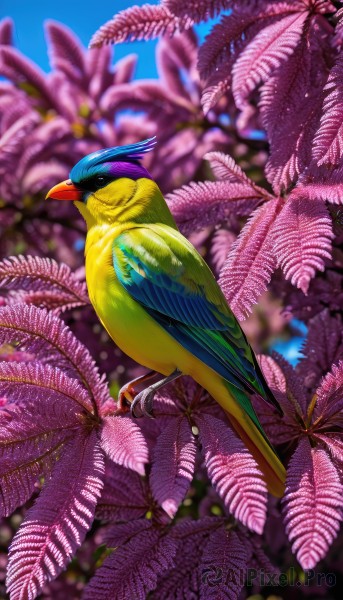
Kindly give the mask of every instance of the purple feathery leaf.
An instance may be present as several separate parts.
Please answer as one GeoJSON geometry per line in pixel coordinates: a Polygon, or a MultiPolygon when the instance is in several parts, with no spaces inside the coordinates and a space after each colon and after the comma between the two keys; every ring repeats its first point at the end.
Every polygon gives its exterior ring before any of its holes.
{"type": "Polygon", "coordinates": [[[311,569],[325,556],[338,531],[343,509],[343,488],[336,470],[327,453],[321,448],[311,448],[309,440],[304,437],[300,442],[290,462],[286,483],[286,490],[284,500],[284,508],[286,531],[292,545],[292,549],[303,569],[311,569]]]}
{"type": "Polygon", "coordinates": [[[316,433],[316,439],[320,439],[325,445],[338,469],[343,477],[343,441],[341,432],[337,433],[326,432],[325,434],[320,434],[316,433]]]}
{"type": "Polygon", "coordinates": [[[222,96],[229,91],[231,83],[231,73],[226,62],[223,62],[206,81],[206,85],[202,93],[201,100],[201,105],[205,115],[215,106],[222,96]]]}
{"type": "Polygon", "coordinates": [[[277,264],[273,250],[272,233],[276,218],[283,206],[283,199],[275,198],[257,209],[242,231],[230,250],[228,257],[220,273],[219,283],[231,308],[239,319],[244,319],[251,311],[253,305],[265,289],[277,264]]]}
{"type": "Polygon", "coordinates": [[[201,577],[202,575],[200,567],[205,541],[211,532],[220,526],[223,523],[212,517],[195,520],[184,519],[176,523],[172,530],[171,534],[178,544],[177,550],[174,560],[175,566],[167,571],[161,574],[158,580],[156,589],[152,594],[152,600],[168,599],[195,598],[200,597],[200,591],[202,584],[201,577]]]}
{"type": "Polygon", "coordinates": [[[9,46],[13,45],[13,23],[12,19],[8,18],[5,18],[0,21],[0,45],[9,45],[9,46]]]}
{"type": "MultiPolygon", "coordinates": [[[[343,412],[343,361],[340,361],[337,365],[333,365],[331,371],[326,374],[316,392],[316,404],[314,410],[314,417],[319,417],[323,416],[327,419],[343,412]]],[[[343,420],[341,416],[342,426],[343,424],[343,420]]]]}
{"type": "Polygon", "coordinates": [[[112,416],[104,417],[101,432],[101,447],[111,460],[120,465],[134,470],[142,476],[145,472],[145,465],[148,461],[148,448],[144,437],[139,427],[130,417],[112,416]]]}
{"type": "Polygon", "coordinates": [[[165,5],[153,5],[145,4],[141,6],[134,6],[120,12],[98,30],[93,36],[90,43],[90,48],[99,47],[107,43],[120,43],[120,42],[154,38],[164,34],[172,35],[177,30],[186,29],[192,26],[194,21],[188,17],[180,19],[172,14],[165,5]]]}
{"type": "Polygon", "coordinates": [[[231,7],[233,3],[233,0],[187,0],[187,4],[182,0],[164,0],[163,3],[172,13],[178,17],[189,17],[193,19],[195,24],[196,23],[212,18],[216,15],[223,9],[227,9],[231,7]]]}
{"type": "Polygon", "coordinates": [[[338,363],[338,361],[343,359],[343,331],[341,316],[331,317],[328,309],[324,309],[310,320],[308,333],[305,344],[302,348],[302,353],[304,357],[296,367],[296,371],[303,380],[307,388],[314,393],[319,383],[320,378],[331,369],[331,365],[338,363]]]}
{"type": "Polygon", "coordinates": [[[215,225],[226,219],[227,215],[231,210],[234,214],[243,215],[249,213],[261,200],[261,196],[260,192],[253,190],[249,184],[245,183],[232,183],[228,181],[221,181],[217,182],[208,181],[197,183],[193,182],[167,195],[166,197],[169,207],[182,231],[185,234],[205,227],[209,225],[215,225]]]}
{"type": "Polygon", "coordinates": [[[236,237],[234,233],[228,229],[222,228],[216,230],[213,236],[210,251],[211,263],[214,267],[215,273],[218,274],[221,270],[224,264],[228,254],[232,246],[236,239],[236,237]]]}
{"type": "Polygon", "coordinates": [[[7,580],[7,590],[12,600],[34,600],[46,582],[52,580],[64,569],[83,540],[93,521],[96,503],[101,491],[104,468],[104,458],[98,446],[96,432],[92,432],[89,436],[79,435],[70,442],[63,455],[54,468],[51,479],[46,483],[34,506],[28,512],[26,518],[15,537],[10,547],[7,580]]]}
{"type": "Polygon", "coordinates": [[[322,201],[310,201],[297,194],[296,189],[288,199],[283,209],[277,218],[273,230],[274,246],[278,262],[284,272],[286,278],[299,288],[306,294],[309,286],[310,280],[314,277],[316,270],[324,271],[324,259],[331,259],[331,240],[333,236],[331,221],[327,208],[322,201]]]}
{"type": "Polygon", "coordinates": [[[15,83],[20,84],[25,84],[27,83],[35,89],[45,101],[50,108],[50,106],[57,108],[53,93],[49,89],[43,72],[31,61],[14,48],[7,46],[2,46],[0,49],[0,73],[15,83]]]}
{"type": "Polygon", "coordinates": [[[338,163],[342,157],[343,151],[343,128],[342,124],[343,114],[343,80],[342,76],[343,60],[343,55],[341,51],[338,57],[336,63],[331,71],[326,85],[323,91],[327,93],[324,100],[323,111],[319,127],[314,140],[313,155],[319,165],[326,164],[333,165],[338,163]]]}
{"type": "Polygon", "coordinates": [[[135,472],[122,466],[117,465],[111,461],[107,461],[104,486],[96,511],[96,516],[100,519],[113,522],[118,521],[126,521],[130,522],[144,516],[148,509],[148,503],[145,494],[145,484],[141,477],[135,472]]]}
{"type": "Polygon", "coordinates": [[[235,100],[237,107],[242,108],[246,102],[249,95],[257,86],[267,80],[273,71],[277,68],[291,55],[300,39],[302,32],[308,13],[304,11],[285,16],[280,20],[269,25],[260,31],[241,53],[233,68],[233,82],[232,87],[235,100]]]}
{"type": "Polygon", "coordinates": [[[86,67],[83,49],[78,39],[70,29],[59,23],[52,21],[47,21],[46,26],[46,30],[49,42],[49,47],[50,64],[53,69],[64,71],[68,79],[78,84],[83,82],[86,77],[86,67]]]}
{"type": "Polygon", "coordinates": [[[0,389],[2,394],[13,403],[23,405],[45,400],[51,397],[51,404],[56,396],[60,395],[60,401],[68,402],[73,405],[75,419],[77,414],[85,414],[94,412],[89,394],[77,379],[68,377],[64,372],[57,368],[37,361],[25,362],[21,361],[19,362],[1,362],[0,383],[0,389]]]}
{"type": "Polygon", "coordinates": [[[309,201],[318,200],[326,201],[334,204],[343,204],[343,186],[342,177],[340,173],[340,181],[335,182],[331,176],[326,182],[319,182],[306,184],[297,186],[297,193],[303,197],[306,202],[307,198],[309,201]]]}
{"type": "Polygon", "coordinates": [[[302,381],[299,377],[293,366],[281,355],[276,352],[273,352],[273,359],[281,369],[285,377],[286,387],[286,395],[282,403],[283,408],[285,413],[291,416],[294,415],[294,410],[300,414],[305,414],[307,409],[308,402],[308,398],[302,381]]]}
{"type": "Polygon", "coordinates": [[[170,536],[161,537],[158,529],[151,526],[143,531],[138,530],[136,534],[132,533],[128,542],[118,548],[107,557],[88,585],[83,596],[84,600],[103,600],[131,598],[138,600],[145,600],[147,593],[155,588],[158,576],[173,566],[173,561],[177,548],[177,542],[170,536]]]}
{"type": "Polygon", "coordinates": [[[89,50],[86,56],[86,70],[88,82],[89,95],[97,104],[106,90],[113,84],[127,82],[131,80],[137,59],[134,55],[129,55],[116,63],[114,73],[112,73],[111,65],[112,57],[112,47],[104,46],[101,48],[89,50]]]}
{"type": "MultiPolygon", "coordinates": [[[[52,259],[27,256],[28,257],[20,256],[16,257],[9,257],[0,262],[0,288],[12,290],[28,290],[28,292],[41,292],[45,291],[49,292],[49,296],[56,294],[56,298],[57,306],[64,307],[64,305],[79,306],[89,304],[88,296],[85,284],[77,279],[68,266],[64,264],[59,264],[52,259]]],[[[42,301],[45,295],[42,294],[42,301]]]]}
{"type": "Polygon", "coordinates": [[[0,307],[0,344],[10,343],[14,341],[18,342],[28,351],[34,353],[36,359],[44,363],[51,363],[78,378],[87,390],[90,404],[89,409],[93,412],[108,404],[111,400],[107,386],[101,380],[94,362],[89,352],[75,337],[63,321],[45,310],[22,304],[0,307]]]}
{"type": "Polygon", "coordinates": [[[248,562],[251,556],[251,549],[248,545],[243,543],[235,531],[227,530],[222,527],[212,532],[206,542],[201,563],[199,567],[201,579],[203,583],[201,591],[201,598],[205,600],[233,600],[239,597],[240,592],[244,584],[244,574],[248,562]],[[219,578],[216,582],[216,576],[219,578]]]}
{"type": "Polygon", "coordinates": [[[136,519],[126,522],[112,525],[105,529],[102,534],[102,541],[106,544],[109,549],[116,548],[125,544],[134,536],[140,533],[149,530],[152,526],[152,519],[144,518],[142,519],[136,519]]]}
{"type": "MultiPolygon", "coordinates": [[[[193,30],[189,30],[180,35],[176,35],[172,39],[168,38],[162,38],[157,45],[156,56],[156,61],[161,84],[174,94],[189,101],[193,90],[188,90],[188,87],[184,80],[185,70],[192,80],[193,87],[198,78],[196,70],[197,44],[197,39],[193,30]]],[[[198,95],[195,100],[198,101],[198,95]]]]}
{"type": "Polygon", "coordinates": [[[116,62],[115,66],[114,75],[114,81],[115,85],[119,85],[129,83],[132,79],[134,75],[137,64],[138,57],[134,53],[126,56],[120,60],[116,62]]]}
{"type": "Polygon", "coordinates": [[[291,3],[281,2],[266,3],[254,2],[236,4],[232,14],[223,16],[220,23],[214,26],[199,50],[199,60],[198,65],[201,76],[206,82],[202,98],[202,104],[206,112],[218,101],[221,96],[230,89],[232,77],[232,69],[236,59],[242,51],[258,32],[266,26],[297,10],[303,10],[303,6],[298,3],[291,3]]]}
{"type": "Polygon", "coordinates": [[[153,111],[156,115],[156,111],[159,107],[163,113],[168,115],[174,113],[176,108],[179,110],[191,109],[191,105],[189,102],[179,98],[167,88],[162,86],[160,82],[155,80],[146,80],[142,82],[136,81],[129,84],[125,83],[112,86],[103,94],[100,104],[101,109],[105,115],[110,116],[113,112],[129,108],[137,111],[145,111],[149,114],[153,111]]]}
{"type": "MultiPolygon", "coordinates": [[[[56,181],[65,179],[69,171],[69,168],[66,164],[56,160],[46,160],[43,162],[38,162],[30,166],[28,170],[22,178],[21,185],[22,189],[22,193],[33,194],[37,194],[44,191],[56,183],[56,181]]],[[[22,163],[19,167],[22,168],[22,163]]]]}
{"type": "Polygon", "coordinates": [[[196,416],[196,423],[200,432],[200,439],[204,450],[205,462],[209,476],[216,490],[234,516],[250,529],[258,533],[262,533],[266,517],[267,490],[265,481],[254,459],[242,442],[223,421],[209,415],[196,416]]]}
{"type": "MultiPolygon", "coordinates": [[[[244,44],[243,33],[247,39],[247,31],[252,24],[256,21],[256,16],[260,9],[254,10],[251,5],[247,11],[244,6],[229,15],[224,15],[219,23],[214,26],[199,50],[199,58],[198,67],[201,78],[205,80],[215,73],[217,69],[226,64],[227,72],[231,82],[231,69],[234,62],[234,56],[244,44]]],[[[261,27],[264,27],[262,22],[261,27]]]]}
{"type": "Polygon", "coordinates": [[[196,452],[196,443],[190,426],[187,418],[183,415],[175,419],[172,419],[160,435],[155,446],[152,459],[152,466],[150,478],[151,489],[155,499],[162,507],[170,517],[174,516],[180,504],[184,498],[188,490],[193,477],[194,471],[196,452]]]}
{"type": "Polygon", "coordinates": [[[253,21],[253,16],[243,15],[245,16],[233,14],[229,16],[226,15],[222,17],[221,22],[215,25],[203,44],[199,47],[199,54],[198,67],[201,78],[206,82],[202,95],[201,103],[206,114],[226,92],[230,89],[232,80],[232,67],[234,63],[234,59],[232,51],[233,46],[237,47],[242,45],[243,32],[253,21]]]}
{"type": "Polygon", "coordinates": [[[294,385],[295,376],[291,369],[291,365],[287,371],[284,360],[282,364],[283,370],[270,356],[258,356],[258,360],[268,384],[276,398],[279,402],[284,412],[283,417],[280,417],[275,408],[269,405],[259,397],[255,396],[253,402],[262,425],[268,436],[270,442],[276,446],[280,444],[288,444],[299,439],[299,429],[298,422],[295,426],[295,418],[303,416],[302,405],[298,402],[298,398],[294,394],[294,389],[298,390],[299,386],[294,385]],[[283,368],[292,378],[292,386],[288,387],[288,379],[286,385],[286,377],[283,368]]]}
{"type": "Polygon", "coordinates": [[[209,161],[213,173],[218,180],[223,181],[229,181],[232,183],[240,183],[249,185],[253,191],[258,193],[262,196],[260,197],[271,198],[273,197],[265,190],[254,183],[244,172],[231,156],[228,155],[221,152],[210,152],[204,155],[204,159],[209,161]]]}
{"type": "Polygon", "coordinates": [[[318,41],[328,33],[319,21],[307,22],[302,40],[297,46],[293,54],[284,62],[280,66],[262,87],[261,94],[260,109],[263,124],[267,132],[270,145],[270,156],[266,166],[266,176],[273,186],[275,193],[279,194],[282,189],[287,189],[289,185],[307,170],[312,158],[313,139],[319,122],[323,98],[322,90],[328,75],[328,69],[326,59],[326,50],[318,41]]]}
{"type": "Polygon", "coordinates": [[[7,402],[5,410],[0,411],[0,421],[1,425],[0,438],[0,454],[1,458],[0,471],[0,512],[2,516],[9,515],[31,497],[39,477],[43,474],[47,477],[59,456],[63,444],[72,436],[74,431],[79,425],[74,407],[67,404],[63,393],[57,393],[53,390],[47,397],[46,390],[43,397],[38,397],[28,405],[16,406],[7,402]]]}
{"type": "Polygon", "coordinates": [[[29,136],[40,121],[39,115],[35,112],[31,111],[32,112],[26,113],[15,121],[5,132],[1,137],[0,142],[0,160],[1,158],[0,172],[5,174],[7,170],[13,162],[13,159],[18,160],[18,156],[22,151],[22,146],[25,139],[29,136]]]}

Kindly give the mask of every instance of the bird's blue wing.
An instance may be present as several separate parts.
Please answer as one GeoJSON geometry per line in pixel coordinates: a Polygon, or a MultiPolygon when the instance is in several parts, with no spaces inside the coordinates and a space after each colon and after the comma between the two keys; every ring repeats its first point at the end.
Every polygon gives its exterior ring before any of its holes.
{"type": "Polygon", "coordinates": [[[130,295],[173,337],[188,350],[242,391],[256,392],[264,397],[268,397],[267,388],[249,345],[236,319],[227,304],[217,283],[207,265],[193,247],[179,232],[164,226],[153,225],[148,227],[136,227],[124,232],[114,241],[113,252],[113,264],[117,278],[130,295]]]}

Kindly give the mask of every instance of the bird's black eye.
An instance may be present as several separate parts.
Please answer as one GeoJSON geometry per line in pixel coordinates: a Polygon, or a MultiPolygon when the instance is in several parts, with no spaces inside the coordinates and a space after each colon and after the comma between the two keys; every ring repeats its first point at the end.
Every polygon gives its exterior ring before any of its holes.
{"type": "Polygon", "coordinates": [[[96,184],[101,186],[101,185],[105,184],[106,180],[107,179],[103,176],[98,176],[95,178],[96,184]]]}

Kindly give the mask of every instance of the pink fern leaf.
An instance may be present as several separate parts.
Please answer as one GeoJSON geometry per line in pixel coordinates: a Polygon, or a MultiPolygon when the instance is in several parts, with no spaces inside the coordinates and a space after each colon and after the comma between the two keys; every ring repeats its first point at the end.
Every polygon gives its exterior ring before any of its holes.
{"type": "Polygon", "coordinates": [[[147,80],[142,82],[138,81],[127,84],[112,86],[106,91],[101,99],[100,106],[101,110],[108,116],[119,110],[130,108],[136,111],[146,111],[148,115],[152,113],[156,116],[156,110],[160,109],[164,115],[173,116],[176,106],[178,110],[190,109],[190,102],[176,96],[158,81],[152,80],[147,80]]]}
{"type": "Polygon", "coordinates": [[[228,257],[220,273],[219,283],[229,303],[237,318],[244,319],[249,313],[259,297],[266,289],[276,265],[271,234],[273,230],[276,218],[283,206],[283,200],[275,198],[257,209],[230,250],[228,257]]]}
{"type": "Polygon", "coordinates": [[[128,522],[120,523],[112,525],[104,530],[101,537],[102,542],[106,544],[108,548],[116,548],[125,544],[133,537],[150,529],[152,525],[151,519],[144,518],[142,519],[135,519],[128,522]]]}
{"type": "Polygon", "coordinates": [[[125,84],[129,82],[133,79],[135,71],[137,65],[137,61],[138,57],[134,53],[126,56],[120,60],[116,62],[115,66],[114,75],[114,81],[115,85],[125,84]]]}
{"type": "Polygon", "coordinates": [[[28,512],[26,518],[15,537],[10,548],[7,581],[7,589],[12,600],[26,599],[31,600],[37,597],[46,581],[52,580],[62,571],[82,542],[93,520],[96,503],[101,491],[104,468],[103,456],[97,445],[97,434],[93,432],[88,436],[78,436],[71,442],[54,469],[51,479],[47,482],[35,504],[28,512]]]}
{"type": "Polygon", "coordinates": [[[36,359],[43,363],[51,363],[78,378],[88,393],[90,405],[89,409],[96,412],[111,401],[108,389],[100,377],[94,362],[89,352],[75,337],[60,319],[44,310],[22,304],[0,307],[0,344],[19,342],[24,349],[34,354],[36,359]]]}
{"type": "MultiPolygon", "coordinates": [[[[189,30],[180,35],[175,35],[172,39],[166,38],[162,38],[157,45],[156,56],[156,60],[160,81],[165,87],[173,93],[182,98],[183,97],[190,101],[190,95],[195,96],[194,90],[189,90],[187,85],[184,80],[185,70],[196,83],[198,78],[195,70],[197,54],[197,39],[193,30],[189,30]]],[[[198,96],[196,91],[195,101],[197,102],[198,96]]]]}
{"type": "Polygon", "coordinates": [[[12,19],[8,18],[5,18],[0,21],[0,44],[3,45],[7,45],[11,46],[13,43],[13,23],[12,19]]]}
{"type": "Polygon", "coordinates": [[[143,531],[138,531],[136,535],[132,534],[128,542],[114,551],[104,562],[86,588],[83,600],[109,600],[113,598],[133,598],[137,600],[145,600],[147,593],[156,587],[158,576],[172,566],[177,547],[176,541],[169,536],[160,537],[160,531],[150,526],[143,531]]]}
{"type": "Polygon", "coordinates": [[[0,139],[0,157],[1,161],[0,172],[5,173],[10,164],[12,164],[13,158],[17,159],[18,155],[22,152],[22,147],[25,140],[38,124],[40,122],[40,118],[38,114],[32,111],[33,112],[26,113],[9,126],[0,139]]]}
{"type": "Polygon", "coordinates": [[[325,445],[333,461],[336,465],[341,474],[341,477],[343,477],[343,441],[341,433],[337,434],[329,432],[324,433],[326,434],[316,434],[316,439],[320,439],[325,445]]]}
{"type": "Polygon", "coordinates": [[[196,453],[196,443],[190,426],[187,417],[181,416],[176,419],[172,419],[159,436],[154,449],[150,479],[151,488],[155,499],[167,513],[172,518],[175,514],[180,504],[184,498],[188,490],[193,477],[196,453]]]}
{"type": "MultiPolygon", "coordinates": [[[[215,25],[206,39],[199,49],[199,54],[198,67],[201,78],[205,81],[209,79],[215,78],[215,83],[219,84],[219,79],[215,74],[220,69],[220,75],[226,74],[227,80],[225,88],[228,88],[231,83],[231,72],[234,61],[233,55],[244,43],[242,41],[243,35],[256,18],[255,10],[254,13],[247,13],[237,14],[234,12],[230,15],[224,15],[219,23],[215,25]]],[[[212,81],[208,85],[212,86],[214,82],[212,81]]]]}
{"type": "Polygon", "coordinates": [[[307,172],[308,166],[312,160],[313,139],[318,128],[323,98],[322,90],[326,83],[328,72],[326,48],[319,40],[328,38],[327,31],[320,21],[316,19],[307,23],[302,40],[288,60],[282,64],[262,88],[261,103],[261,113],[264,126],[267,132],[270,143],[270,155],[266,168],[267,179],[272,183],[275,193],[280,193],[280,189],[285,189],[301,175],[307,172]]]}
{"type": "MultiPolygon", "coordinates": [[[[284,416],[282,418],[273,407],[269,405],[259,397],[255,396],[253,402],[262,425],[271,443],[276,446],[280,444],[287,443],[291,440],[298,439],[298,430],[294,428],[294,416],[295,406],[288,400],[288,392],[285,375],[279,364],[271,356],[259,355],[258,361],[266,380],[274,395],[279,402],[284,412],[284,416]]],[[[298,413],[302,414],[300,407],[298,413]]]]}
{"type": "Polygon", "coordinates": [[[332,318],[328,309],[324,309],[310,320],[307,338],[302,350],[304,357],[296,367],[296,371],[303,380],[306,387],[313,393],[314,393],[323,374],[328,372],[332,365],[343,359],[343,330],[341,317],[332,318]]]}
{"type": "Polygon", "coordinates": [[[253,191],[261,195],[262,198],[272,199],[274,197],[267,192],[267,191],[256,184],[249,178],[231,156],[220,152],[210,152],[204,155],[204,159],[208,160],[216,179],[220,180],[229,181],[233,183],[240,183],[249,185],[253,191]]]}
{"type": "Polygon", "coordinates": [[[137,473],[131,470],[108,461],[104,482],[104,487],[96,511],[96,516],[101,519],[114,522],[117,521],[127,521],[131,522],[144,516],[148,509],[148,503],[146,497],[145,483],[137,473]]]}
{"type": "Polygon", "coordinates": [[[235,517],[252,530],[262,534],[266,516],[267,488],[262,475],[255,461],[244,445],[224,422],[210,415],[203,415],[196,418],[196,423],[199,429],[205,458],[205,463],[210,478],[216,490],[230,511],[235,517]]]}
{"type": "Polygon", "coordinates": [[[343,183],[333,181],[331,177],[329,180],[325,182],[311,183],[297,186],[297,193],[303,197],[309,199],[310,201],[315,200],[320,200],[325,201],[336,204],[343,204],[343,183]]]}
{"type": "Polygon", "coordinates": [[[206,543],[202,557],[201,565],[199,567],[203,584],[201,590],[202,594],[201,597],[207,600],[233,600],[238,598],[244,584],[244,578],[243,574],[251,555],[251,550],[248,545],[243,543],[235,531],[229,530],[221,527],[211,533],[206,543]]]}
{"type": "Polygon", "coordinates": [[[53,94],[49,89],[43,72],[31,61],[14,48],[7,46],[2,46],[0,49],[0,73],[12,81],[17,84],[28,84],[33,87],[46,104],[55,108],[58,108],[53,94]]]}
{"type": "Polygon", "coordinates": [[[195,23],[212,18],[219,13],[222,9],[226,9],[231,7],[234,1],[230,0],[188,0],[186,4],[183,0],[164,0],[163,3],[172,13],[178,17],[189,17],[193,19],[195,23]]]}
{"type": "Polygon", "coordinates": [[[59,264],[52,259],[29,256],[20,256],[16,257],[9,257],[0,262],[0,288],[13,290],[44,291],[48,291],[50,295],[56,292],[56,299],[59,299],[58,305],[62,308],[66,305],[79,306],[89,304],[89,301],[85,284],[77,279],[68,266],[64,264],[59,264]]]}
{"type": "Polygon", "coordinates": [[[295,3],[291,6],[286,2],[279,2],[267,3],[253,2],[236,4],[233,11],[230,15],[224,15],[219,23],[215,25],[206,39],[199,49],[199,58],[198,67],[202,79],[206,80],[215,75],[216,71],[221,69],[225,65],[228,80],[226,86],[231,83],[231,74],[232,66],[241,51],[253,37],[264,27],[272,21],[282,18],[283,14],[293,12],[300,6],[295,3]]]}
{"type": "Polygon", "coordinates": [[[233,70],[233,78],[232,89],[237,107],[242,108],[245,104],[250,93],[260,84],[267,80],[271,73],[283,63],[293,52],[300,39],[307,16],[307,12],[303,12],[287,15],[277,22],[269,25],[259,32],[242,52],[235,64],[233,70]]]}
{"type": "Polygon", "coordinates": [[[224,228],[216,230],[213,236],[210,250],[211,262],[214,267],[215,273],[219,273],[224,265],[226,258],[232,246],[236,239],[236,235],[229,230],[224,228]]]}
{"type": "Polygon", "coordinates": [[[230,210],[237,214],[246,214],[260,202],[261,198],[260,193],[251,189],[251,186],[245,183],[233,183],[226,181],[214,182],[210,181],[196,183],[193,182],[167,195],[166,198],[170,209],[183,232],[186,233],[203,228],[209,225],[214,225],[225,220],[230,210]]]}
{"type": "Polygon", "coordinates": [[[46,399],[50,402],[39,399],[35,403],[25,407],[21,406],[6,405],[6,409],[0,412],[1,429],[0,434],[0,512],[2,516],[9,515],[31,497],[38,479],[42,475],[48,477],[54,464],[58,458],[64,443],[72,436],[75,429],[79,425],[75,412],[66,404],[64,395],[54,393],[46,399]]]}
{"type": "Polygon", "coordinates": [[[46,26],[46,30],[49,41],[49,47],[50,63],[52,68],[63,71],[71,81],[78,83],[82,82],[85,78],[86,67],[83,49],[79,41],[69,28],[59,23],[52,21],[47,21],[46,26]]]}
{"type": "Polygon", "coordinates": [[[69,169],[67,165],[56,160],[45,161],[43,162],[39,162],[30,167],[29,169],[22,178],[22,193],[35,194],[45,191],[50,186],[54,185],[56,181],[66,179],[69,169]]]}
{"type": "Polygon", "coordinates": [[[278,262],[288,280],[302,290],[306,295],[310,281],[314,277],[316,270],[324,271],[324,259],[331,259],[331,240],[333,236],[331,221],[325,204],[321,201],[308,201],[294,192],[289,198],[277,219],[273,230],[274,246],[278,262]]]}
{"type": "Polygon", "coordinates": [[[313,155],[319,165],[324,164],[337,164],[342,157],[343,151],[343,128],[342,124],[343,114],[343,80],[342,76],[343,60],[342,52],[338,57],[336,63],[332,69],[328,79],[327,84],[324,89],[327,93],[323,106],[323,112],[318,130],[314,140],[313,155]]]}
{"type": "Polygon", "coordinates": [[[337,421],[334,425],[338,426],[340,421],[343,428],[343,420],[341,416],[343,412],[343,361],[340,361],[337,365],[333,365],[331,370],[323,379],[316,393],[317,399],[314,411],[314,417],[325,417],[326,420],[330,419],[333,423],[335,416],[337,421]]]}
{"type": "Polygon", "coordinates": [[[21,404],[33,403],[39,400],[43,401],[47,398],[51,397],[51,403],[55,394],[60,394],[60,397],[74,405],[74,414],[77,411],[92,413],[93,409],[89,395],[85,388],[81,385],[77,379],[68,377],[63,371],[47,364],[35,361],[28,362],[9,362],[1,363],[0,384],[0,388],[3,394],[14,403],[21,404]]]}
{"type": "Polygon", "coordinates": [[[113,416],[104,417],[101,432],[101,447],[111,460],[118,464],[134,470],[142,476],[145,472],[145,465],[148,461],[148,450],[145,439],[139,427],[129,417],[113,416]]]}
{"type": "Polygon", "coordinates": [[[86,70],[88,82],[88,86],[89,94],[96,103],[99,102],[102,95],[113,83],[121,83],[131,81],[137,60],[136,55],[129,55],[116,63],[114,72],[113,74],[111,69],[112,53],[112,47],[104,46],[99,49],[93,49],[88,52],[86,56],[86,70]]]}
{"type": "Polygon", "coordinates": [[[107,43],[120,43],[120,42],[154,38],[164,34],[172,35],[176,30],[187,29],[193,25],[193,19],[185,18],[180,19],[172,14],[165,5],[153,5],[145,4],[141,6],[134,6],[120,12],[98,30],[93,36],[90,43],[90,48],[99,47],[107,43]]]}
{"type": "Polygon", "coordinates": [[[293,366],[281,355],[276,352],[273,352],[273,358],[268,361],[274,360],[281,369],[284,375],[286,383],[286,394],[282,402],[282,406],[286,414],[293,415],[295,410],[300,414],[305,414],[308,406],[308,398],[304,388],[303,382],[299,377],[293,366]]]}
{"type": "Polygon", "coordinates": [[[201,102],[204,114],[206,114],[215,106],[222,96],[229,91],[231,83],[231,70],[228,70],[228,64],[224,61],[209,77],[206,82],[206,85],[202,93],[201,102]]]}
{"type": "Polygon", "coordinates": [[[337,534],[342,517],[343,503],[343,487],[340,482],[338,473],[326,452],[321,448],[312,448],[307,438],[301,440],[289,464],[284,501],[284,508],[286,531],[292,545],[292,549],[303,569],[312,569],[325,556],[333,540],[337,534]]]}
{"type": "Polygon", "coordinates": [[[182,520],[176,523],[172,530],[171,535],[178,542],[177,550],[174,560],[175,566],[160,575],[158,581],[156,588],[152,595],[153,600],[180,598],[196,598],[200,597],[202,571],[200,567],[205,542],[211,532],[222,525],[222,521],[212,518],[199,519],[195,521],[187,519],[182,520]]]}
{"type": "Polygon", "coordinates": [[[8,294],[7,299],[8,304],[15,304],[22,303],[35,306],[40,308],[44,308],[57,314],[71,309],[80,306],[78,302],[76,303],[71,299],[69,295],[56,291],[43,290],[41,291],[32,291],[24,292],[26,291],[11,292],[8,294]]]}

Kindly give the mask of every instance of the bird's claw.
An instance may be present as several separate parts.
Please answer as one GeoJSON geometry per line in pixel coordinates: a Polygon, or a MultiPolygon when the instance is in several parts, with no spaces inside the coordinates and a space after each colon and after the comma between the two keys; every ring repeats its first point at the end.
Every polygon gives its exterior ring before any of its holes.
{"type": "Polygon", "coordinates": [[[131,404],[130,410],[133,417],[137,418],[145,416],[152,418],[154,418],[153,411],[153,401],[156,391],[149,388],[142,391],[137,394],[131,404]],[[138,408],[139,412],[136,412],[138,408]]]}

